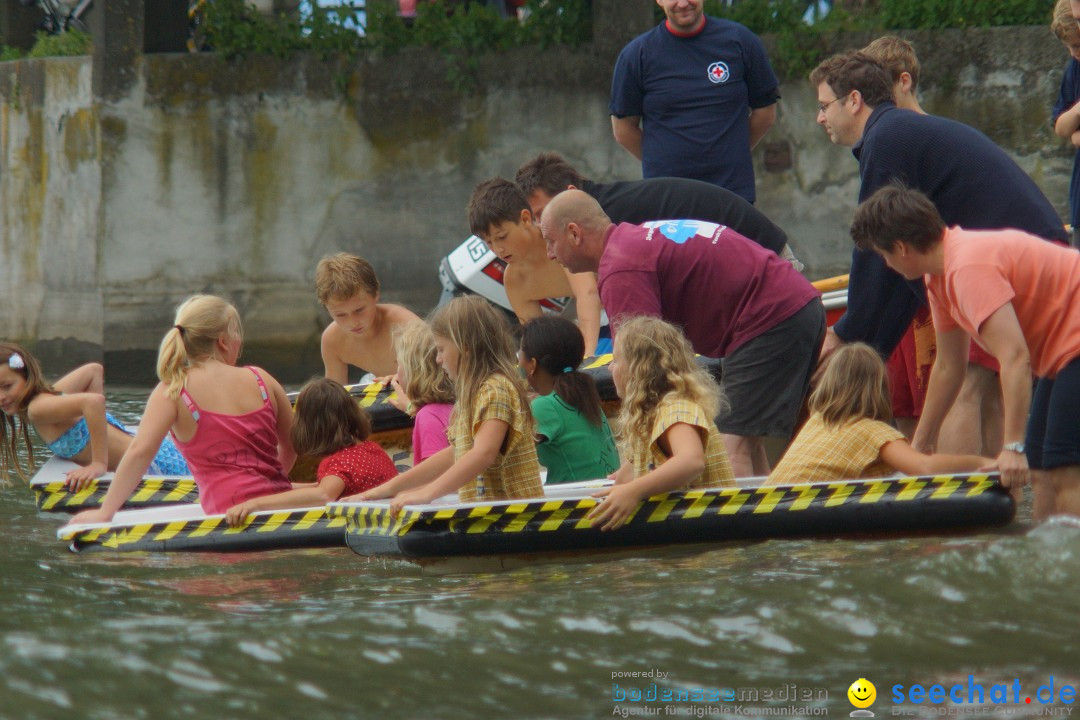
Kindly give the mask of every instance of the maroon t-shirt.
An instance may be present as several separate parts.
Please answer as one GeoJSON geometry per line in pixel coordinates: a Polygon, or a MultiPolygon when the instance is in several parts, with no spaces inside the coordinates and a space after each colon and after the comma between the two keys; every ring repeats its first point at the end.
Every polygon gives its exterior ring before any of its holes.
{"type": "Polygon", "coordinates": [[[327,476],[338,476],[346,483],[342,496],[360,493],[382,484],[398,474],[396,467],[386,451],[374,441],[367,440],[341,450],[322,459],[319,464],[316,473],[318,481],[327,476]]]}
{"type": "Polygon", "coordinates": [[[652,315],[681,326],[697,354],[718,359],[792,316],[821,294],[787,261],[725,226],[694,220],[673,220],[643,225],[619,224],[608,229],[598,273],[598,285],[602,304],[616,331],[621,317],[652,315]]]}

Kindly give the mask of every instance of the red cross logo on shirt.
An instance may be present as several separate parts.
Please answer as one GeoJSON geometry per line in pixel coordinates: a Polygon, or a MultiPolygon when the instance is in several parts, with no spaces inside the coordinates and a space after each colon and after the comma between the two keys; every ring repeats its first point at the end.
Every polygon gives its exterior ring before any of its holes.
{"type": "Polygon", "coordinates": [[[718,61],[709,65],[707,72],[709,80],[715,84],[723,83],[729,79],[730,73],[728,66],[723,61],[718,61]]]}

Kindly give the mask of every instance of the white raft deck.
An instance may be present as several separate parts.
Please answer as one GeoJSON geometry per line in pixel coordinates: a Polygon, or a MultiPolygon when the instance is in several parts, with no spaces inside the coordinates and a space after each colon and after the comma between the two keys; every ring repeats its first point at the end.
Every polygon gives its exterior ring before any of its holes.
{"type": "MultiPolygon", "coordinates": [[[[78,492],[70,492],[65,483],[65,473],[80,466],[70,461],[54,456],[43,463],[31,480],[30,487],[35,496],[35,503],[39,511],[75,512],[99,506],[112,480],[113,473],[107,473],[91,482],[78,492]]],[[[140,483],[137,489],[124,505],[129,508],[144,507],[197,502],[197,489],[191,476],[169,476],[147,475],[140,483]]]]}

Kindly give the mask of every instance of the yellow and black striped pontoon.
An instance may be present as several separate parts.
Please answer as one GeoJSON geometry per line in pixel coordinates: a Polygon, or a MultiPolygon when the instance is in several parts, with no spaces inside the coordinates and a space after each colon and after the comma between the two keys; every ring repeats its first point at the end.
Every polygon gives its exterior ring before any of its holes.
{"type": "Polygon", "coordinates": [[[57,531],[57,537],[75,551],[209,551],[222,552],[314,547],[341,547],[344,543],[344,518],[328,516],[324,507],[256,512],[250,515],[242,526],[232,528],[226,523],[224,515],[206,515],[197,503],[118,512],[111,523],[64,526],[57,531]]]}
{"type": "Polygon", "coordinates": [[[737,487],[676,492],[655,496],[642,503],[622,528],[602,533],[584,517],[598,503],[590,494],[604,483],[569,484],[548,488],[549,497],[532,501],[510,501],[406,507],[395,519],[390,517],[387,503],[332,503],[329,512],[346,520],[346,542],[357,554],[419,561],[451,557],[575,553],[616,549],[772,538],[960,531],[1009,524],[1015,513],[1014,501],[995,475],[974,474],[927,477],[905,477],[760,487],[760,480],[741,481],[737,487]]]}

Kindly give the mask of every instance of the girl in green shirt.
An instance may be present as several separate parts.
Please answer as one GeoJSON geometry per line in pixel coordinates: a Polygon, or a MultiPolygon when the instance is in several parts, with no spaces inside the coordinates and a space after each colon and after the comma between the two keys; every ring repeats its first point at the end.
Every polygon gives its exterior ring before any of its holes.
{"type": "Polygon", "coordinates": [[[591,377],[578,369],[584,357],[584,339],[578,327],[567,319],[551,316],[543,316],[529,320],[523,327],[518,359],[530,386],[540,395],[530,402],[537,429],[537,452],[540,463],[547,468],[547,483],[552,484],[605,478],[619,468],[619,459],[594,381],[591,377]]]}

